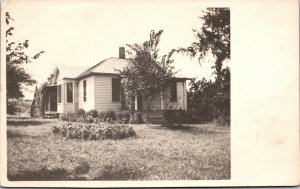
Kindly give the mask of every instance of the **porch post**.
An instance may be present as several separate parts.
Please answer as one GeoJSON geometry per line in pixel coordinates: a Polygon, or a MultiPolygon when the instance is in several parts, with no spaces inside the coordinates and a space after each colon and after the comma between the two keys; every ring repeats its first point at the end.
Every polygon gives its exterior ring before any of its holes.
{"type": "Polygon", "coordinates": [[[137,95],[135,95],[135,101],[134,99],[135,105],[135,110],[137,111],[138,110],[138,106],[137,95]]]}
{"type": "Polygon", "coordinates": [[[160,100],[161,110],[165,109],[164,108],[163,95],[162,86],[160,89],[160,100]]]}
{"type": "Polygon", "coordinates": [[[51,89],[49,89],[48,98],[48,100],[47,111],[50,111],[51,99],[50,97],[51,93],[51,89]]]}

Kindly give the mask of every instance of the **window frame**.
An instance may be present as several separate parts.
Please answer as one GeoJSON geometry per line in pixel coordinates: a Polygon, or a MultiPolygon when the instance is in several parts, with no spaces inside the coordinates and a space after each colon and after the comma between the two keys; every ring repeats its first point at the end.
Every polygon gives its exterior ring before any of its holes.
{"type": "Polygon", "coordinates": [[[112,78],[111,82],[112,80],[111,88],[112,86],[112,102],[120,102],[121,100],[121,79],[119,78],[112,78]],[[115,93],[118,91],[118,93],[116,95],[115,93]],[[115,91],[116,89],[117,91],[115,91]]]}
{"type": "Polygon", "coordinates": [[[61,86],[62,85],[58,85],[57,88],[57,102],[60,103],[62,102],[62,98],[60,97],[62,97],[61,93],[62,95],[61,86]]]}
{"type": "Polygon", "coordinates": [[[66,85],[66,96],[67,100],[66,98],[67,102],[68,103],[73,103],[74,91],[73,82],[68,82],[66,85]],[[72,91],[71,96],[72,97],[70,102],[69,100],[70,100],[69,96],[70,98],[69,94],[68,85],[71,86],[71,90],[72,88],[71,93],[72,91]]]}
{"type": "Polygon", "coordinates": [[[83,80],[83,102],[86,102],[87,100],[87,93],[86,88],[87,86],[86,85],[87,81],[85,80],[83,80]]]}
{"type": "Polygon", "coordinates": [[[177,81],[171,81],[170,86],[170,101],[172,102],[176,102],[178,101],[177,86],[177,81]]]}

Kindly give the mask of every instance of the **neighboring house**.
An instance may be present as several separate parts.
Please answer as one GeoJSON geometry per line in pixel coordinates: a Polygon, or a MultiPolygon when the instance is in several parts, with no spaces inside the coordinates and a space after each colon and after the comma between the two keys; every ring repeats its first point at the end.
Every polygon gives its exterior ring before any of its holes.
{"type": "MultiPolygon", "coordinates": [[[[87,111],[94,109],[99,112],[108,110],[121,111],[121,91],[120,74],[116,69],[122,69],[128,64],[128,60],[125,59],[125,51],[124,47],[120,47],[119,52],[119,58],[108,58],[77,75],[73,74],[72,76],[64,74],[60,69],[56,69],[55,73],[53,78],[48,86],[50,92],[48,96],[45,113],[74,113],[79,109],[83,109],[87,111]]],[[[163,89],[162,96],[159,90],[154,98],[151,108],[151,111],[169,109],[178,109],[187,110],[187,97],[186,82],[187,78],[176,73],[174,81],[163,89]]],[[[138,95],[135,101],[136,110],[142,111],[146,111],[146,103],[140,95],[138,95]]]]}

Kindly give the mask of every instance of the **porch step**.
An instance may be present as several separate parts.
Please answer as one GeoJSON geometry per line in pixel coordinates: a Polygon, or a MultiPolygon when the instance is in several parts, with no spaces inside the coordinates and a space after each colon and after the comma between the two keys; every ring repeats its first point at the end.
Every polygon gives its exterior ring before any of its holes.
{"type": "Polygon", "coordinates": [[[47,118],[58,118],[59,113],[55,112],[45,112],[44,117],[47,118]]]}
{"type": "MultiPolygon", "coordinates": [[[[157,124],[161,124],[166,123],[166,121],[163,115],[163,111],[153,111],[151,112],[150,113],[148,123],[157,124]]],[[[143,112],[142,117],[145,121],[147,117],[147,112],[143,112]]]]}

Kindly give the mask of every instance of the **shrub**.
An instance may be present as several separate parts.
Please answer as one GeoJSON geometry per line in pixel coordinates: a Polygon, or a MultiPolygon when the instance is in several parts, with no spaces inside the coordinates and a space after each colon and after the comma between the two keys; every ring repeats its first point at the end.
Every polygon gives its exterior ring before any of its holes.
{"type": "Polygon", "coordinates": [[[134,116],[133,116],[131,121],[130,119],[130,123],[137,124],[145,123],[144,122],[144,121],[142,117],[142,113],[140,112],[135,112],[134,116]]]}
{"type": "Polygon", "coordinates": [[[125,111],[117,112],[116,112],[115,116],[117,121],[120,123],[129,123],[130,117],[130,116],[129,112],[124,110],[125,111]]]}
{"type": "Polygon", "coordinates": [[[76,116],[81,116],[79,117],[84,116],[85,116],[85,110],[83,109],[78,109],[76,113],[76,116]]]}
{"type": "Polygon", "coordinates": [[[97,118],[98,116],[98,111],[94,109],[91,110],[86,113],[86,115],[92,116],[93,118],[97,118]]]}
{"type": "Polygon", "coordinates": [[[102,122],[107,122],[111,123],[116,120],[116,116],[115,111],[111,110],[109,110],[105,111],[99,112],[98,117],[101,123],[102,122]]]}
{"type": "Polygon", "coordinates": [[[61,115],[60,113],[59,119],[63,121],[69,121],[73,122],[77,121],[77,117],[76,114],[72,113],[62,113],[61,115]]]}
{"type": "Polygon", "coordinates": [[[116,140],[136,136],[136,132],[134,131],[132,127],[127,126],[118,124],[113,124],[105,123],[95,124],[79,123],[65,122],[61,124],[63,125],[53,127],[52,130],[54,134],[60,134],[64,137],[66,137],[72,139],[96,140],[111,139],[116,140]]]}
{"type": "Polygon", "coordinates": [[[181,125],[187,122],[187,118],[188,116],[186,111],[184,110],[165,110],[163,114],[165,119],[166,119],[167,123],[172,126],[173,125],[178,124],[176,125],[181,125]]]}
{"type": "Polygon", "coordinates": [[[13,102],[8,102],[7,105],[7,114],[14,115],[15,113],[16,111],[17,113],[18,109],[13,102]]]}

